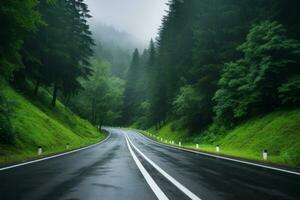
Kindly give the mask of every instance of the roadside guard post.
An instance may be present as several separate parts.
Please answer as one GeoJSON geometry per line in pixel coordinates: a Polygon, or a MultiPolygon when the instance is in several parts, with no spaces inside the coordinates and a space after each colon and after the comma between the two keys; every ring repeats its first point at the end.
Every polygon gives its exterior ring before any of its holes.
{"type": "Polygon", "coordinates": [[[263,150],[263,160],[267,160],[268,158],[268,154],[267,150],[263,150]]]}
{"type": "Polygon", "coordinates": [[[181,142],[179,142],[179,146],[181,146],[181,142]]]}
{"type": "Polygon", "coordinates": [[[216,151],[219,152],[220,152],[220,146],[218,145],[216,145],[216,151]]]}
{"type": "Polygon", "coordinates": [[[40,146],[38,146],[38,155],[41,155],[42,153],[42,147],[40,146]]]}
{"type": "Polygon", "coordinates": [[[196,144],[196,148],[199,149],[199,144],[196,144]]]}

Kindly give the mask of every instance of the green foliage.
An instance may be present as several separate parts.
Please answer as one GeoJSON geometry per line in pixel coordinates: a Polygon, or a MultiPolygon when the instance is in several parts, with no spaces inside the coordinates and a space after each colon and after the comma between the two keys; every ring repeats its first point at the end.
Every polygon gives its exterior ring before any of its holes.
{"type": "Polygon", "coordinates": [[[10,80],[13,71],[21,67],[22,65],[20,51],[22,47],[23,41],[26,35],[31,32],[36,31],[38,26],[41,24],[41,18],[39,13],[36,8],[38,4],[38,0],[24,0],[20,1],[9,1],[1,2],[0,7],[0,22],[1,26],[0,39],[0,74],[10,80]]]}
{"type": "Polygon", "coordinates": [[[200,150],[215,153],[215,146],[220,144],[222,154],[239,158],[263,161],[262,152],[264,149],[268,149],[269,157],[268,162],[296,167],[300,167],[300,158],[299,154],[300,150],[300,109],[295,109],[293,110],[284,110],[273,112],[269,114],[251,119],[230,130],[227,129],[215,123],[210,126],[209,129],[203,132],[196,132],[191,135],[186,129],[182,130],[174,130],[172,127],[175,122],[170,122],[158,130],[149,129],[150,132],[161,138],[168,141],[173,140],[175,143],[182,142],[182,146],[187,148],[196,150],[196,144],[199,144],[200,150]]]}
{"type": "Polygon", "coordinates": [[[102,126],[103,124],[110,125],[114,124],[121,116],[121,112],[123,93],[124,84],[122,80],[110,75],[110,63],[97,59],[92,62],[93,66],[94,74],[87,80],[83,80],[82,84],[85,89],[79,92],[77,96],[70,102],[69,106],[73,111],[77,113],[81,116],[87,119],[94,124],[102,126]]]}
{"type": "Polygon", "coordinates": [[[8,105],[13,108],[13,114],[8,116],[11,124],[15,131],[14,134],[14,144],[3,144],[1,140],[0,149],[0,162],[7,162],[18,161],[26,159],[31,159],[36,156],[36,152],[37,146],[43,146],[44,155],[50,155],[54,153],[62,152],[66,150],[66,144],[69,143],[72,149],[84,146],[98,141],[104,139],[105,135],[100,132],[88,122],[80,118],[58,101],[56,108],[53,108],[47,103],[51,101],[51,96],[45,90],[41,90],[41,96],[48,101],[42,102],[32,98],[27,98],[17,92],[9,86],[6,85],[2,90],[5,98],[8,99],[13,100],[13,102],[8,101],[8,105]]]}
{"type": "Polygon", "coordinates": [[[92,46],[94,45],[87,19],[91,17],[86,4],[80,0],[61,0],[57,1],[42,1],[39,3],[38,10],[41,13],[44,24],[33,34],[27,35],[22,50],[22,61],[26,68],[15,73],[15,85],[20,86],[26,77],[36,80],[35,96],[37,94],[40,85],[53,85],[53,96],[52,105],[55,106],[57,97],[59,96],[59,92],[62,92],[64,98],[69,99],[77,93],[82,87],[78,78],[87,78],[93,72],[90,68],[89,58],[93,53],[92,46]]]}
{"type": "MultiPolygon", "coordinates": [[[[21,2],[8,1],[0,5],[0,20],[3,30],[0,34],[0,71],[7,79],[14,73],[14,85],[22,90],[27,79],[35,83],[34,95],[37,96],[40,86],[53,87],[52,104],[55,105],[57,97],[65,101],[75,112],[88,119],[95,124],[111,124],[119,122],[125,125],[135,123],[143,127],[153,126],[160,127],[168,120],[177,120],[177,127],[188,128],[190,132],[202,130],[210,126],[215,119],[227,126],[233,126],[238,122],[283,107],[299,107],[299,73],[300,55],[298,10],[294,9],[300,3],[296,0],[287,2],[283,0],[271,1],[243,0],[245,1],[227,0],[221,3],[216,0],[205,1],[193,0],[186,1],[170,0],[168,14],[163,18],[157,41],[151,40],[148,48],[140,54],[136,48],[133,53],[130,67],[127,53],[108,41],[98,41],[94,62],[92,68],[90,58],[93,54],[94,41],[88,23],[90,16],[87,4],[82,0],[49,0],[45,1],[25,0],[21,2]],[[120,77],[127,79],[124,84],[120,77]],[[19,69],[23,64],[25,69],[19,69]]],[[[115,31],[110,30],[111,34],[119,34],[115,31]]],[[[97,40],[102,37],[96,33],[97,40]]],[[[98,26],[95,30],[103,28],[98,26]]]]}
{"type": "Polygon", "coordinates": [[[280,99],[290,98],[297,99],[297,91],[294,92],[295,97],[286,90],[285,94],[283,87],[287,90],[288,85],[280,86],[287,81],[290,76],[300,73],[299,68],[300,44],[297,40],[290,39],[285,35],[286,31],[283,26],[275,22],[266,21],[254,26],[250,31],[246,42],[237,48],[244,53],[244,58],[234,63],[230,63],[226,64],[221,78],[219,82],[220,89],[216,92],[214,99],[216,100],[217,104],[215,108],[218,118],[230,121],[236,119],[242,119],[248,116],[255,115],[272,110],[280,105],[280,99]],[[278,94],[278,89],[282,93],[278,94]]]}
{"type": "Polygon", "coordinates": [[[187,85],[181,88],[179,93],[176,97],[173,102],[174,111],[180,118],[183,127],[197,127],[198,123],[200,123],[198,118],[199,114],[201,99],[201,97],[196,90],[196,89],[189,85],[187,85]]]}
{"type": "Polygon", "coordinates": [[[183,142],[190,141],[191,139],[189,136],[189,135],[188,131],[184,130],[181,129],[181,130],[174,129],[174,126],[176,123],[171,122],[166,124],[159,129],[152,128],[148,129],[148,131],[154,134],[159,137],[169,141],[172,140],[178,144],[179,141],[183,142]]]}
{"type": "Polygon", "coordinates": [[[200,141],[205,144],[211,144],[215,143],[220,139],[224,137],[228,132],[228,129],[225,127],[219,124],[215,123],[213,123],[205,130],[196,136],[193,142],[197,143],[200,141]]]}
{"type": "MultiPolygon", "coordinates": [[[[9,102],[8,101],[2,93],[2,91],[1,90],[0,97],[0,144],[13,144],[15,140],[15,131],[10,121],[10,118],[12,114],[11,103],[9,102]]],[[[2,86],[1,87],[2,89],[2,86]]]]}
{"type": "Polygon", "coordinates": [[[254,1],[250,0],[240,1],[228,0],[221,3],[215,0],[207,1],[192,0],[188,1],[169,0],[169,12],[163,19],[158,38],[155,44],[151,41],[148,50],[149,54],[146,68],[147,76],[136,75],[141,71],[136,71],[135,84],[139,85],[139,79],[148,79],[148,87],[146,98],[144,93],[135,92],[134,98],[124,100],[135,102],[126,114],[130,118],[132,123],[139,118],[148,118],[149,124],[160,126],[167,119],[178,120],[178,127],[202,130],[209,126],[215,119],[230,127],[243,120],[269,112],[279,107],[296,105],[298,101],[297,81],[288,80],[291,76],[299,74],[299,41],[292,39],[291,35],[299,39],[296,33],[300,30],[297,26],[299,22],[286,14],[290,11],[292,16],[298,16],[298,11],[289,9],[299,4],[294,0],[288,3],[282,0],[276,1],[254,1]],[[139,104],[147,100],[150,104],[149,112],[142,117],[136,109],[139,104]]]}
{"type": "Polygon", "coordinates": [[[123,114],[122,114],[124,118],[123,121],[126,125],[127,124],[133,123],[133,117],[137,114],[137,110],[139,105],[139,99],[141,96],[140,78],[142,70],[143,65],[142,67],[140,56],[138,49],[134,49],[136,50],[133,52],[131,64],[127,74],[125,89],[124,94],[124,103],[123,114]]]}
{"type": "Polygon", "coordinates": [[[287,82],[282,84],[278,89],[279,97],[283,105],[299,105],[300,103],[300,75],[296,75],[291,77],[290,77],[287,82]]]}
{"type": "Polygon", "coordinates": [[[227,63],[224,68],[222,76],[219,82],[220,89],[216,92],[214,99],[218,102],[215,108],[216,115],[222,119],[222,121],[226,121],[228,124],[233,123],[233,119],[244,115],[248,112],[245,109],[246,104],[248,103],[253,96],[249,95],[248,96],[250,88],[246,79],[247,73],[247,69],[243,63],[244,62],[239,62],[235,63],[227,63]]]}
{"type": "Polygon", "coordinates": [[[137,116],[139,116],[136,120],[134,124],[137,127],[143,129],[145,129],[151,126],[153,124],[149,123],[150,107],[150,103],[147,101],[143,101],[145,102],[141,102],[138,108],[137,112],[137,116]]]}
{"type": "Polygon", "coordinates": [[[299,109],[290,111],[280,111],[269,114],[265,116],[256,118],[242,124],[226,134],[224,137],[218,139],[214,142],[219,144],[225,148],[238,150],[241,151],[252,152],[256,157],[261,158],[261,151],[264,149],[268,149],[269,154],[272,156],[271,161],[275,162],[288,164],[300,166],[299,147],[300,128],[299,124],[300,118],[300,114],[299,109]]]}

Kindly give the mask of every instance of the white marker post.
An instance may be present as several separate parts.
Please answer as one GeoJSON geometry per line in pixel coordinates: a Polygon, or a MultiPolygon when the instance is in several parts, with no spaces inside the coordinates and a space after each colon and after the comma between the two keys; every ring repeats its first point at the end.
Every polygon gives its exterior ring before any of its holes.
{"type": "Polygon", "coordinates": [[[174,141],[172,141],[172,145],[174,145],[174,141]]]}
{"type": "Polygon", "coordinates": [[[38,155],[41,155],[42,153],[42,147],[40,146],[38,146],[38,155]]]}
{"type": "Polygon", "coordinates": [[[196,148],[199,149],[199,144],[196,144],[196,148]]]}
{"type": "Polygon", "coordinates": [[[263,160],[265,160],[265,162],[268,158],[268,154],[267,150],[264,150],[263,153],[263,160]]]}
{"type": "Polygon", "coordinates": [[[219,152],[220,152],[220,146],[218,144],[216,147],[216,151],[219,152]]]}
{"type": "Polygon", "coordinates": [[[181,146],[181,142],[179,142],[179,146],[181,146]]]}

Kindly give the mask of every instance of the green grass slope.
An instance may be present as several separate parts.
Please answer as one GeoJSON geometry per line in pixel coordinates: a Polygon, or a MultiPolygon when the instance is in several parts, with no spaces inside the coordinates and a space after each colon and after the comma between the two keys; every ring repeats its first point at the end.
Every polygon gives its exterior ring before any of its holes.
{"type": "Polygon", "coordinates": [[[147,132],[155,133],[156,136],[168,141],[173,141],[178,144],[180,140],[184,147],[196,149],[196,143],[200,146],[199,150],[216,153],[215,146],[218,144],[221,148],[220,154],[228,155],[230,156],[255,160],[259,161],[263,161],[262,156],[262,150],[267,149],[269,154],[269,158],[267,162],[291,166],[296,167],[300,167],[300,109],[296,109],[291,111],[279,111],[254,119],[250,120],[230,131],[217,137],[213,140],[207,138],[207,136],[198,134],[191,136],[185,131],[173,131],[171,122],[158,131],[150,130],[147,132]]]}
{"type": "Polygon", "coordinates": [[[37,157],[37,147],[42,146],[44,151],[43,156],[65,151],[66,151],[66,144],[69,143],[71,149],[80,147],[95,143],[105,138],[105,134],[100,132],[88,122],[80,118],[69,110],[62,104],[58,102],[56,107],[54,108],[50,106],[50,95],[44,90],[41,91],[39,99],[30,99],[16,91],[6,84],[0,90],[9,101],[13,111],[10,117],[11,122],[15,130],[15,142],[11,145],[4,144],[0,142],[0,163],[4,163],[25,160],[37,157]]]}

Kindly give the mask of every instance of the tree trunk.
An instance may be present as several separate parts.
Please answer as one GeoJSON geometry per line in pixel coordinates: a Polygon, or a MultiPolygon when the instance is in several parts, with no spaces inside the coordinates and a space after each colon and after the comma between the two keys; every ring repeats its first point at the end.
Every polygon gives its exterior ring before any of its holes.
{"type": "Polygon", "coordinates": [[[72,95],[67,95],[65,98],[65,104],[66,106],[69,105],[70,100],[71,96],[72,95]]]}
{"type": "Polygon", "coordinates": [[[95,124],[97,123],[96,108],[96,101],[93,97],[92,103],[91,112],[92,123],[95,124]]]}
{"type": "Polygon", "coordinates": [[[158,123],[158,127],[160,130],[161,126],[161,121],[159,121],[158,123]]]}
{"type": "Polygon", "coordinates": [[[57,83],[55,83],[53,92],[52,105],[54,108],[56,106],[56,102],[58,89],[57,83]]]}
{"type": "Polygon", "coordinates": [[[36,83],[34,91],[34,96],[37,96],[40,84],[40,80],[37,80],[36,83]]]}
{"type": "Polygon", "coordinates": [[[100,120],[99,124],[100,128],[101,131],[101,129],[103,124],[103,120],[100,120]]]}

